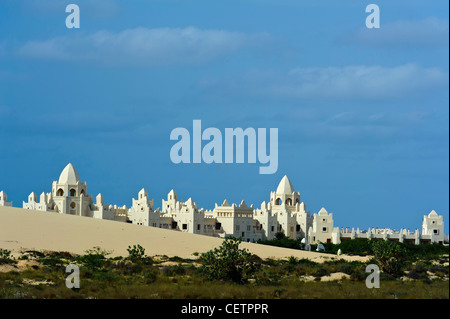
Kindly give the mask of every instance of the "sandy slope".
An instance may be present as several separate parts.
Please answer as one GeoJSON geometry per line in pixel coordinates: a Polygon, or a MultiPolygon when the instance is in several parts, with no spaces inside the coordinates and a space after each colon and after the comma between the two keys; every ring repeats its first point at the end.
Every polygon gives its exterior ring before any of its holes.
{"type": "MultiPolygon", "coordinates": [[[[201,253],[220,246],[222,239],[208,236],[190,234],[177,231],[135,225],[113,221],[99,220],[92,218],[26,210],[18,208],[0,207],[0,248],[16,251],[23,249],[66,251],[76,253],[81,253],[96,246],[113,251],[112,256],[128,256],[126,249],[130,245],[139,244],[145,248],[146,254],[151,256],[158,255],[178,256],[185,258],[193,258],[192,253],[197,252],[201,253]]],[[[247,243],[242,243],[241,247],[247,248],[253,253],[263,258],[273,257],[278,258],[293,256],[300,258],[307,258],[317,261],[322,261],[333,257],[332,255],[247,243]]],[[[350,260],[361,260],[361,257],[343,255],[342,258],[350,260]]]]}

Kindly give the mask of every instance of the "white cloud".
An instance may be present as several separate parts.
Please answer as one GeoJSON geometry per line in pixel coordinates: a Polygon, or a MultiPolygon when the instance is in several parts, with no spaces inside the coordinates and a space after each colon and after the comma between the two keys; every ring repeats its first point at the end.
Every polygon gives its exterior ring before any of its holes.
{"type": "Polygon", "coordinates": [[[393,67],[371,66],[360,65],[354,66],[313,68],[297,68],[284,75],[273,76],[259,81],[257,93],[282,97],[305,98],[356,99],[370,99],[403,97],[407,94],[448,85],[448,73],[438,68],[424,68],[415,64],[406,64],[393,67]]]}
{"type": "Polygon", "coordinates": [[[381,27],[378,29],[369,29],[364,27],[355,32],[342,36],[338,42],[341,44],[353,44],[374,47],[437,47],[448,47],[449,31],[449,20],[439,19],[434,17],[430,17],[419,21],[404,21],[402,20],[389,23],[385,23],[381,22],[381,27]]]}
{"type": "Polygon", "coordinates": [[[270,37],[265,34],[248,35],[244,33],[218,30],[203,30],[192,27],[186,28],[157,28],[153,29],[143,28],[128,29],[118,33],[114,33],[107,31],[100,31],[86,36],[62,37],[41,41],[29,41],[19,48],[18,54],[26,58],[45,59],[65,61],[86,61],[104,65],[144,65],[149,66],[158,65],[178,65],[201,64],[241,49],[260,45],[270,37]]]}

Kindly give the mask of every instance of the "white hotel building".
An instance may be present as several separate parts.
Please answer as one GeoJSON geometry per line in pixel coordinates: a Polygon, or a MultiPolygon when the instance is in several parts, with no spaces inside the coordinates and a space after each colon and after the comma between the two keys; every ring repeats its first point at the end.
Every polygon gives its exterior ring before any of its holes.
{"type": "MultiPolygon", "coordinates": [[[[105,204],[103,196],[98,194],[94,203],[92,195],[88,195],[86,182],[82,182],[76,169],[72,164],[68,164],[61,173],[58,181],[53,181],[51,193],[42,193],[38,199],[34,192],[29,195],[27,202],[23,202],[24,209],[52,212],[62,214],[67,214],[132,223],[138,225],[171,229],[196,234],[224,237],[228,236],[241,237],[243,241],[273,240],[278,232],[282,232],[288,237],[293,239],[302,238],[306,242],[313,244],[319,243],[339,243],[344,240],[357,238],[380,239],[418,244],[425,243],[443,243],[445,238],[443,216],[438,215],[434,210],[424,216],[421,233],[417,228],[414,232],[404,229],[398,231],[387,229],[371,229],[365,230],[334,227],[333,214],[327,212],[324,207],[317,213],[311,214],[301,200],[300,193],[296,192],[288,177],[284,176],[275,191],[270,193],[270,201],[262,203],[258,210],[242,201],[239,205],[231,204],[226,200],[220,206],[216,204],[213,210],[200,209],[190,197],[186,202],[179,200],[174,190],[169,191],[166,200],[162,199],[162,207],[155,210],[153,201],[144,188],[140,191],[137,199],[133,199],[131,208],[114,206],[105,204]]],[[[0,206],[12,206],[12,202],[7,202],[6,192],[0,191],[0,206]]]]}

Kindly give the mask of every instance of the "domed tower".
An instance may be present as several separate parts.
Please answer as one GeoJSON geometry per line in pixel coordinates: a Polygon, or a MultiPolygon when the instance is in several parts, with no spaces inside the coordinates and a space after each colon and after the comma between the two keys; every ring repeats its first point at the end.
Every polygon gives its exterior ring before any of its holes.
{"type": "Polygon", "coordinates": [[[281,206],[285,205],[289,207],[295,206],[300,203],[300,193],[295,191],[293,186],[286,174],[280,182],[276,191],[271,193],[271,200],[270,200],[272,207],[281,206]]]}
{"type": "Polygon", "coordinates": [[[86,196],[87,186],[86,182],[81,183],[79,174],[73,165],[70,162],[64,169],[61,174],[58,181],[54,181],[52,187],[52,191],[53,197],[61,197],[68,196],[66,197],[86,196]]]}
{"type": "Polygon", "coordinates": [[[70,162],[64,169],[61,174],[58,181],[54,181],[52,185],[52,196],[55,203],[55,210],[60,213],[84,216],[90,216],[90,205],[92,202],[92,197],[87,195],[87,186],[86,182],[81,182],[79,174],[73,165],[70,162]]]}

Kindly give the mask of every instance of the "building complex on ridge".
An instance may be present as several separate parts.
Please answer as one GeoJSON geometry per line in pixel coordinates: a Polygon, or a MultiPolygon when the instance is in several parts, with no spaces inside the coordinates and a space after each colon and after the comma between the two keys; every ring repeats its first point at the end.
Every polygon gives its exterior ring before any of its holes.
{"type": "MultiPolygon", "coordinates": [[[[168,193],[167,200],[163,199],[161,208],[154,209],[154,203],[145,189],[140,190],[137,200],[133,198],[131,208],[114,206],[105,204],[103,195],[98,194],[94,202],[92,195],[87,195],[87,182],[82,182],[76,169],[72,164],[68,164],[61,173],[59,180],[52,183],[52,193],[41,193],[39,200],[34,192],[29,195],[28,202],[23,202],[23,209],[44,211],[126,222],[139,225],[177,230],[190,233],[222,237],[229,236],[240,237],[244,241],[252,242],[274,239],[277,233],[282,232],[287,237],[294,239],[302,238],[304,242],[313,244],[320,243],[331,243],[338,244],[344,240],[357,238],[380,239],[419,244],[424,243],[444,243],[444,219],[434,211],[424,216],[421,234],[417,228],[414,232],[404,229],[398,231],[387,229],[377,229],[359,230],[334,227],[333,214],[327,212],[324,207],[316,214],[311,215],[302,201],[299,192],[295,192],[293,185],[287,176],[283,177],[275,192],[270,192],[270,202],[263,201],[259,210],[247,205],[244,200],[239,205],[231,204],[226,200],[220,205],[216,204],[213,210],[200,209],[190,197],[186,202],[179,200],[174,189],[168,193]]],[[[0,195],[0,206],[12,206],[12,202],[7,202],[7,195],[1,190],[0,195]]]]}

